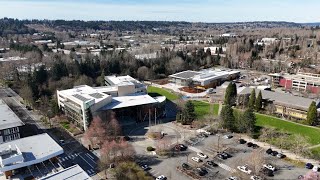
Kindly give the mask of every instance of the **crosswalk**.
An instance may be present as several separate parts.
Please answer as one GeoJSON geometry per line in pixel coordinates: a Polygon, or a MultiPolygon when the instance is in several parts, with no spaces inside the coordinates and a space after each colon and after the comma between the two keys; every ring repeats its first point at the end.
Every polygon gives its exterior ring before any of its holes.
{"type": "Polygon", "coordinates": [[[73,153],[71,154],[70,154],[66,156],[61,156],[58,158],[60,162],[65,162],[66,161],[75,159],[79,154],[80,153],[73,153]]]}
{"type": "Polygon", "coordinates": [[[219,167],[220,167],[230,172],[235,173],[236,171],[236,170],[230,167],[225,164],[221,163],[217,163],[219,167]]]}

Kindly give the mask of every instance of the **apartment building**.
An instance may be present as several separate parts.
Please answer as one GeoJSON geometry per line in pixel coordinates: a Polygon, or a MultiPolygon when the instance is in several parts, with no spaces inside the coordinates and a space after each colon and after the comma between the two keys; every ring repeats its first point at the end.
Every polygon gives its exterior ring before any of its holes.
{"type": "Polygon", "coordinates": [[[3,100],[0,100],[0,144],[18,139],[20,138],[20,131],[19,127],[23,126],[24,124],[20,119],[10,108],[3,100]]]}

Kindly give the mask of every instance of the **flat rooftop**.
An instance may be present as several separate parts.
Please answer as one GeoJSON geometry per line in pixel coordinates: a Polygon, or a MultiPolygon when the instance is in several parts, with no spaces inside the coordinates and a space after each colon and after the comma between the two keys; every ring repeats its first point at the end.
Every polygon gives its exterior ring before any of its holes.
{"type": "Polygon", "coordinates": [[[170,77],[172,77],[182,79],[190,79],[197,75],[202,74],[199,72],[188,70],[186,71],[184,71],[174,74],[170,75],[170,77]]]}
{"type": "Polygon", "coordinates": [[[20,119],[10,108],[3,100],[0,100],[0,130],[16,127],[21,126],[25,125],[24,124],[20,119]]]}
{"type": "MultiPolygon", "coordinates": [[[[269,99],[267,100],[273,101],[280,104],[285,105],[289,107],[294,107],[298,109],[305,110],[307,110],[308,109],[310,105],[314,100],[307,98],[302,97],[294,96],[290,94],[285,93],[273,92],[274,91],[261,90],[262,95],[263,99],[269,99]]],[[[252,88],[245,87],[240,89],[239,90],[238,94],[250,94],[252,90],[252,88]]],[[[257,96],[260,90],[259,89],[255,89],[256,93],[257,96]]]]}
{"type": "Polygon", "coordinates": [[[103,110],[107,110],[123,108],[128,107],[143,105],[156,103],[160,102],[148,95],[142,94],[132,94],[130,95],[117,97],[113,97],[112,101],[108,104],[100,109],[103,110]]]}
{"type": "Polygon", "coordinates": [[[86,102],[93,100],[95,100],[95,103],[97,103],[111,95],[109,95],[104,93],[105,92],[109,92],[115,91],[115,88],[111,87],[105,87],[95,88],[85,85],[81,85],[83,86],[77,86],[71,89],[63,90],[59,91],[59,93],[72,99],[76,99],[77,101],[86,102]]]}
{"type": "Polygon", "coordinates": [[[47,133],[37,135],[23,138],[0,144],[0,152],[4,152],[8,150],[8,147],[18,147],[20,151],[22,154],[24,161],[15,163],[9,165],[1,166],[0,169],[1,172],[7,171],[24,167],[39,163],[47,160],[57,156],[64,153],[63,148],[53,140],[47,133]]]}
{"type": "Polygon", "coordinates": [[[69,167],[58,172],[50,175],[46,177],[41,178],[40,180],[91,180],[91,179],[87,173],[77,164],[76,165],[69,167]]]}

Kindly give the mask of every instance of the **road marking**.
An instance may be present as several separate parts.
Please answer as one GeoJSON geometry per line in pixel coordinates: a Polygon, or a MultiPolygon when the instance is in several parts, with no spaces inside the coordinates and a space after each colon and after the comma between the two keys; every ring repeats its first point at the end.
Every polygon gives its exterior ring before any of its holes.
{"type": "Polygon", "coordinates": [[[236,170],[226,165],[227,164],[218,163],[218,166],[224,169],[233,173],[237,171],[236,170]]]}
{"type": "Polygon", "coordinates": [[[94,159],[91,155],[87,153],[88,157],[89,156],[93,161],[94,159]]]}
{"type": "Polygon", "coordinates": [[[85,152],[85,157],[86,155],[89,159],[90,160],[95,164],[97,164],[95,161],[88,156],[90,154],[86,153],[85,152]]]}
{"type": "Polygon", "coordinates": [[[79,154],[79,157],[83,160],[93,169],[95,168],[86,160],[79,154]]]}

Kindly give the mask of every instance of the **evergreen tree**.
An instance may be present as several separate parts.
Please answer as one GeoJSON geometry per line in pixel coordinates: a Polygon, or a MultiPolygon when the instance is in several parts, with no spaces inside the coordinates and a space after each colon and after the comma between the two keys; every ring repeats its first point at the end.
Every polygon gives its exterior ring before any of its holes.
{"type": "Polygon", "coordinates": [[[224,104],[228,105],[232,105],[231,106],[235,104],[235,102],[237,95],[237,91],[236,84],[232,82],[230,82],[226,90],[224,102],[224,104]]]}
{"type": "Polygon", "coordinates": [[[247,132],[252,134],[253,133],[254,133],[256,121],[256,118],[254,113],[251,108],[249,108],[243,113],[242,118],[241,118],[244,123],[245,125],[246,123],[246,130],[247,132]]]}
{"type": "Polygon", "coordinates": [[[254,109],[255,105],[256,98],[255,89],[253,89],[249,98],[249,108],[254,109]]]}
{"type": "Polygon", "coordinates": [[[262,94],[260,90],[259,93],[255,103],[255,109],[256,111],[260,111],[262,108],[262,94]]]}
{"type": "Polygon", "coordinates": [[[220,114],[220,117],[222,121],[221,123],[222,127],[227,129],[233,132],[236,131],[235,121],[235,117],[234,116],[232,107],[229,105],[227,105],[223,107],[220,114]]]}
{"type": "Polygon", "coordinates": [[[317,123],[317,109],[316,104],[314,101],[310,104],[307,114],[307,123],[310,125],[316,125],[317,123]]]}
{"type": "Polygon", "coordinates": [[[187,101],[182,111],[181,117],[182,115],[181,120],[182,124],[190,124],[195,120],[196,116],[194,106],[191,101],[187,101]]]}

